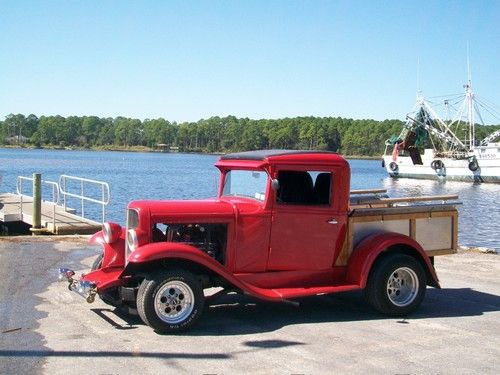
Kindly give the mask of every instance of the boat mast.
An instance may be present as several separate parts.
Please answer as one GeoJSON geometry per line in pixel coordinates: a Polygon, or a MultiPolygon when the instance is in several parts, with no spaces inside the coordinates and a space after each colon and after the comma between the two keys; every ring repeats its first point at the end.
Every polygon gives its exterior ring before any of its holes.
{"type": "Polygon", "coordinates": [[[464,85],[468,110],[468,116],[469,138],[469,150],[472,151],[475,145],[475,134],[474,113],[474,104],[473,102],[474,98],[474,94],[472,88],[472,82],[470,66],[469,51],[469,44],[467,44],[467,56],[468,78],[468,84],[464,85]]]}

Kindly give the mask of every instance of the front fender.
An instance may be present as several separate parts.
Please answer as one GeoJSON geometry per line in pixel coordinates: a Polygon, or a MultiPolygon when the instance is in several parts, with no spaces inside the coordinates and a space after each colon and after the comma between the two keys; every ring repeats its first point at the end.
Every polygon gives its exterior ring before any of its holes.
{"type": "Polygon", "coordinates": [[[365,288],[368,280],[369,273],[377,258],[384,253],[390,251],[396,247],[402,252],[416,257],[421,262],[428,277],[428,283],[433,286],[440,288],[439,281],[436,274],[429,257],[418,242],[407,236],[396,233],[377,233],[364,238],[356,248],[350,258],[347,271],[347,281],[351,283],[359,285],[361,288],[365,288]]]}
{"type": "Polygon", "coordinates": [[[89,244],[101,244],[105,243],[103,231],[101,230],[92,235],[89,240],[89,244]]]}
{"type": "Polygon", "coordinates": [[[158,242],[154,243],[150,243],[140,247],[130,254],[128,258],[128,264],[139,264],[163,259],[180,258],[196,262],[211,269],[214,268],[225,270],[222,265],[202,251],[193,246],[182,243],[168,242],[158,242]]]}
{"type": "Polygon", "coordinates": [[[163,242],[148,244],[138,248],[129,256],[127,265],[121,277],[133,274],[136,269],[140,268],[141,264],[162,260],[172,260],[185,261],[199,265],[211,271],[227,281],[228,283],[245,292],[258,298],[274,301],[283,300],[282,295],[273,290],[261,288],[240,280],[231,273],[227,271],[225,267],[202,251],[192,246],[182,243],[163,242]]]}
{"type": "Polygon", "coordinates": [[[89,244],[99,244],[102,246],[103,254],[104,254],[101,268],[114,267],[123,267],[125,263],[125,242],[124,231],[117,240],[111,244],[106,243],[103,232],[99,231],[93,235],[89,240],[89,244]]]}

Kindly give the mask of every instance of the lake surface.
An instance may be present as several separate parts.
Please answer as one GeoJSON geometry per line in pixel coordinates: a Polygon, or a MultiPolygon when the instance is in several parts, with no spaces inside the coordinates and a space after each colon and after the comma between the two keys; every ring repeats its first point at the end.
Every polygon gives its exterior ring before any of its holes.
{"type": "MultiPolygon", "coordinates": [[[[33,173],[41,173],[43,179],[57,182],[61,174],[64,174],[108,182],[110,189],[111,200],[106,209],[106,220],[124,224],[126,205],[130,200],[145,199],[196,199],[216,196],[218,181],[218,171],[213,165],[219,157],[212,155],[117,152],[13,149],[0,149],[0,176],[4,178],[0,188],[0,192],[15,192],[17,176],[31,177],[33,173]]],[[[421,180],[388,178],[379,160],[350,160],[352,170],[351,189],[387,188],[389,196],[426,195],[458,194],[463,204],[459,206],[460,218],[459,243],[466,246],[487,247],[500,251],[500,209],[499,205],[500,191],[500,184],[474,184],[463,182],[444,182],[421,180]]],[[[97,205],[85,203],[86,216],[100,221],[100,209],[97,205]]],[[[99,200],[101,191],[88,189],[88,193],[99,200]]],[[[80,202],[75,200],[68,205],[78,209],[80,202]]],[[[44,197],[49,200],[51,193],[44,187],[44,197]]],[[[29,182],[23,191],[31,193],[29,182]]]]}

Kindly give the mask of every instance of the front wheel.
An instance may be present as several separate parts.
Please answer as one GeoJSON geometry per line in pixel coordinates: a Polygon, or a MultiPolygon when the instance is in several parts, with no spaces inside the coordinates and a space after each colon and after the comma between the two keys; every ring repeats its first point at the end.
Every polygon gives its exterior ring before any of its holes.
{"type": "Polygon", "coordinates": [[[156,331],[160,333],[174,333],[186,330],[192,326],[198,320],[202,313],[204,304],[204,299],[203,290],[199,282],[195,276],[189,272],[182,270],[163,270],[152,274],[144,279],[139,288],[137,298],[137,310],[142,320],[156,331]]]}
{"type": "Polygon", "coordinates": [[[94,271],[99,269],[103,266],[102,265],[104,254],[102,251],[95,259],[91,268],[91,271],[94,271]]]}
{"type": "Polygon", "coordinates": [[[426,276],[421,264],[414,258],[410,256],[401,254],[387,256],[376,263],[371,272],[366,289],[366,294],[368,302],[377,310],[385,314],[395,316],[404,316],[414,311],[421,303],[425,295],[426,289],[426,276]]]}

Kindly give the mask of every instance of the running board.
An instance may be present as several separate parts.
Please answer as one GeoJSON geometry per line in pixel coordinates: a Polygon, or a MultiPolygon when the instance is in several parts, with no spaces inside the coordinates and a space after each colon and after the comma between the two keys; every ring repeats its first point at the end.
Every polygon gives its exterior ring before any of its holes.
{"type": "Polygon", "coordinates": [[[285,301],[296,298],[319,295],[331,294],[341,292],[357,290],[361,289],[359,285],[355,284],[340,284],[338,285],[310,287],[282,288],[269,289],[252,286],[244,290],[246,293],[254,296],[260,298],[273,301],[285,301]]]}

